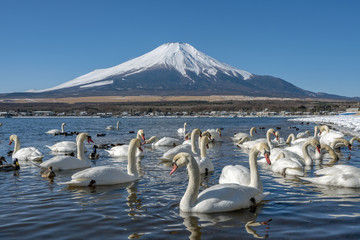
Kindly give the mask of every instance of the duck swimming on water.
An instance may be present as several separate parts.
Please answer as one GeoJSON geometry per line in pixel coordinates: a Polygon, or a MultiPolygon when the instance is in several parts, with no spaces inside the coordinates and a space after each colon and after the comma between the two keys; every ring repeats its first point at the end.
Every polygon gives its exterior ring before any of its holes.
{"type": "Polygon", "coordinates": [[[16,157],[13,161],[13,164],[6,164],[0,165],[0,171],[8,171],[19,170],[20,168],[20,164],[19,166],[18,160],[16,157]]]}

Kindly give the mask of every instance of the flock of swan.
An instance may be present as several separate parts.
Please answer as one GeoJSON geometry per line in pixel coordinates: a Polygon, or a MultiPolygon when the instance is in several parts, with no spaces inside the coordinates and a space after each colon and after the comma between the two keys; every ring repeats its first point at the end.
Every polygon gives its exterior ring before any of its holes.
{"type": "MultiPolygon", "coordinates": [[[[158,139],[155,135],[147,140],[143,129],[138,130],[136,137],[130,140],[129,144],[112,147],[103,151],[111,157],[127,157],[128,162],[126,170],[114,165],[100,166],[92,166],[90,160],[99,158],[95,144],[92,153],[86,156],[84,142],[93,143],[91,136],[84,132],[76,134],[76,142],[68,141],[63,141],[47,147],[56,155],[45,161],[42,153],[34,147],[21,148],[19,136],[13,135],[9,136],[10,144],[14,143],[14,149],[12,153],[13,164],[4,164],[5,158],[0,158],[0,171],[19,170],[22,161],[29,161],[43,170],[42,176],[52,178],[56,176],[54,171],[73,170],[80,170],[71,176],[71,180],[59,183],[64,185],[80,187],[93,187],[99,185],[111,185],[134,181],[141,178],[138,157],[146,154],[141,147],[147,144],[156,147],[165,147],[169,148],[159,160],[171,162],[172,169],[169,175],[173,175],[180,167],[186,167],[188,174],[188,185],[179,205],[181,211],[203,213],[226,212],[254,206],[263,200],[269,193],[264,191],[258,168],[258,163],[270,171],[287,176],[295,176],[305,181],[317,184],[344,187],[360,188],[360,169],[352,166],[336,164],[341,154],[341,147],[347,147],[351,150],[354,140],[360,142],[358,137],[347,140],[345,135],[326,126],[315,126],[313,135],[308,131],[297,134],[290,134],[286,141],[281,138],[279,132],[272,128],[268,129],[264,138],[256,138],[256,127],[251,128],[249,133],[236,133],[232,138],[233,142],[239,147],[249,152],[249,168],[242,165],[227,165],[222,169],[218,184],[209,187],[199,193],[202,175],[214,171],[214,166],[207,156],[207,150],[210,143],[223,141],[220,128],[201,131],[198,127],[188,133],[184,122],[184,127],[176,130],[184,139],[183,143],[178,138],[166,137],[158,139]],[[315,177],[305,177],[304,173],[307,168],[323,158],[330,158],[329,166],[314,172],[315,177]],[[76,156],[69,153],[76,152],[76,156]]],[[[56,135],[65,133],[63,123],[60,130],[53,129],[45,133],[56,135]]],[[[116,128],[110,127],[105,129],[119,129],[119,121],[116,128]]]]}

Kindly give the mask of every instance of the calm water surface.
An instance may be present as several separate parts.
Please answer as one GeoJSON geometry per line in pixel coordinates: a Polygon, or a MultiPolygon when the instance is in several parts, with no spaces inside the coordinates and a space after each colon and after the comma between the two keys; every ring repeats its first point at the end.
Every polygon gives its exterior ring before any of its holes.
{"type": "MultiPolygon", "coordinates": [[[[28,162],[21,162],[21,169],[17,172],[0,172],[0,190],[1,194],[0,215],[0,239],[127,239],[252,239],[259,236],[274,239],[360,239],[360,189],[352,189],[318,186],[303,182],[296,178],[288,178],[275,174],[259,165],[264,190],[272,193],[255,209],[244,209],[236,212],[212,214],[184,214],[179,211],[179,202],[187,186],[187,174],[185,168],[180,169],[173,176],[169,176],[171,166],[158,160],[166,149],[154,149],[146,147],[144,157],[140,159],[142,178],[132,183],[110,186],[99,186],[95,188],[70,188],[58,183],[69,180],[74,171],[58,172],[53,182],[41,177],[39,168],[28,162]],[[245,228],[245,224],[250,221],[264,221],[272,219],[268,226],[245,228]]],[[[75,141],[75,136],[55,136],[44,134],[48,130],[60,127],[62,122],[67,122],[66,131],[85,131],[92,135],[95,144],[110,143],[128,143],[135,135],[128,132],[143,128],[147,138],[154,135],[159,137],[168,136],[182,137],[177,135],[177,130],[186,120],[189,130],[196,128],[205,129],[222,127],[223,142],[210,147],[207,152],[215,167],[215,172],[205,177],[201,189],[217,184],[222,168],[229,164],[241,164],[248,167],[248,155],[236,146],[229,138],[237,131],[248,132],[251,126],[265,127],[265,130],[258,130],[257,136],[264,137],[266,129],[270,127],[281,127],[280,133],[285,137],[296,130],[288,126],[298,126],[302,132],[308,129],[313,133],[313,126],[289,121],[285,118],[83,118],[15,118],[0,120],[4,124],[0,129],[0,155],[6,156],[13,147],[8,145],[10,134],[17,134],[20,138],[22,147],[32,146],[39,148],[45,156],[44,161],[53,156],[46,146],[65,140],[75,141]],[[121,120],[121,129],[109,131],[104,128],[109,125],[116,125],[117,120],[121,120]],[[106,133],[106,137],[96,137],[96,133],[106,133]]],[[[360,147],[355,145],[352,152],[344,148],[339,164],[347,164],[360,167],[360,147]]],[[[127,158],[109,158],[104,150],[99,149],[100,159],[92,161],[93,166],[104,165],[118,165],[126,169],[127,158]]],[[[319,163],[307,170],[306,175],[312,176],[315,169],[323,167],[319,163]]],[[[92,146],[87,144],[89,154],[92,146]]]]}

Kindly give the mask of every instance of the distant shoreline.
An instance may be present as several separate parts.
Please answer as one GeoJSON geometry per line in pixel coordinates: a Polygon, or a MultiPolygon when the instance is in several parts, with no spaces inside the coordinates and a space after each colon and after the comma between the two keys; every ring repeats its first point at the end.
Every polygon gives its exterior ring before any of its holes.
{"type": "Polygon", "coordinates": [[[299,98],[259,97],[255,97],[239,95],[220,95],[198,96],[167,96],[145,95],[139,96],[105,96],[83,97],[50,98],[8,98],[0,99],[0,103],[66,103],[70,104],[79,103],[117,103],[115,102],[124,103],[149,102],[176,102],[199,101],[211,102],[230,101],[265,101],[269,100],[274,101],[312,101],[335,102],[345,102],[346,100],[325,99],[307,98],[299,98]]]}

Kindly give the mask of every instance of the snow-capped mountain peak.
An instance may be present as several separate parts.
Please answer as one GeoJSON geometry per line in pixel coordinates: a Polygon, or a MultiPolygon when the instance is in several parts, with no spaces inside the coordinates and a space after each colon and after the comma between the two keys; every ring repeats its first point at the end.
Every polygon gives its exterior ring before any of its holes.
{"type": "Polygon", "coordinates": [[[104,69],[99,69],[54,87],[42,90],[30,90],[27,92],[43,92],[78,86],[82,87],[99,86],[114,83],[109,78],[116,75],[121,75],[125,77],[151,69],[161,67],[178,71],[183,76],[192,79],[188,76],[188,72],[192,72],[198,75],[202,74],[208,77],[216,76],[219,71],[229,76],[236,77],[241,77],[245,80],[249,79],[252,75],[251,73],[237,69],[221,62],[199,51],[189,44],[176,42],[177,43],[166,43],[147,53],[141,56],[128,61],[116,66],[104,69]]]}

